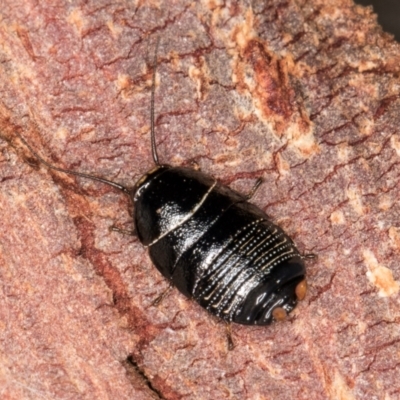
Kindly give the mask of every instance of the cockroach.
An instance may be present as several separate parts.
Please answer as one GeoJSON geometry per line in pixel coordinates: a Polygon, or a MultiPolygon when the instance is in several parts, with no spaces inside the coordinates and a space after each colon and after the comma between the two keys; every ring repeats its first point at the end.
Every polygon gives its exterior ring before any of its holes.
{"type": "Polygon", "coordinates": [[[112,181],[96,176],[57,167],[49,163],[36,153],[23,137],[17,134],[36,158],[50,169],[104,183],[120,190],[132,199],[135,232],[140,241],[148,250],[152,262],[165,278],[183,294],[197,302],[210,313],[228,322],[249,325],[269,325],[272,321],[284,319],[305,296],[306,290],[304,255],[300,254],[291,238],[260,209],[249,201],[261,182],[259,180],[248,195],[241,194],[220,183],[212,177],[196,169],[160,163],[157,151],[154,122],[154,106],[157,53],[156,47],[152,78],[150,118],[151,124],[150,132],[152,156],[155,167],[141,177],[133,187],[129,188],[112,181]]]}

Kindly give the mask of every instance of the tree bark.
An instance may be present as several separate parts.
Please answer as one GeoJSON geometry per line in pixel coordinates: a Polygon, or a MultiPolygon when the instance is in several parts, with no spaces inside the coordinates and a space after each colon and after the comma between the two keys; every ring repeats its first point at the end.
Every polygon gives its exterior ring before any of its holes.
{"type": "Polygon", "coordinates": [[[0,339],[1,359],[0,392],[3,399],[276,399],[394,399],[400,397],[400,293],[400,154],[399,45],[377,25],[372,9],[354,5],[351,0],[290,0],[205,2],[52,1],[2,0],[0,34],[0,208],[2,223],[0,234],[0,339]],[[109,231],[111,225],[132,230],[130,199],[109,186],[53,171],[40,164],[18,138],[18,132],[47,160],[58,167],[94,174],[130,187],[153,166],[149,134],[152,60],[156,41],[160,38],[157,69],[156,110],[156,134],[161,162],[176,165],[198,164],[202,170],[241,192],[248,192],[259,176],[265,180],[252,200],[291,236],[303,253],[316,253],[319,259],[307,262],[308,295],[286,321],[266,327],[233,326],[234,350],[228,352],[224,324],[174,289],[156,308],[151,303],[169,286],[152,264],[137,238],[109,231]]]}

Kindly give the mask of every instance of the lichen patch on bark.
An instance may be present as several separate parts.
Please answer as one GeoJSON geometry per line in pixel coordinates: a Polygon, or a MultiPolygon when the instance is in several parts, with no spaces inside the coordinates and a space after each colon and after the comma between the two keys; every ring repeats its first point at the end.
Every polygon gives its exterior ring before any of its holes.
{"type": "Polygon", "coordinates": [[[378,293],[381,297],[387,297],[396,295],[399,291],[400,286],[398,282],[394,280],[393,274],[391,270],[386,267],[379,264],[374,254],[369,250],[364,250],[363,254],[364,256],[364,260],[368,268],[367,277],[374,286],[379,290],[378,293]]]}

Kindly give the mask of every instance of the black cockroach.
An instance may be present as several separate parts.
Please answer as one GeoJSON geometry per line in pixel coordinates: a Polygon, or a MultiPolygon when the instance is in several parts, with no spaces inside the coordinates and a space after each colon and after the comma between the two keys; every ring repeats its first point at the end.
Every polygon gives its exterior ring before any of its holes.
{"type": "Polygon", "coordinates": [[[133,199],[135,232],[142,244],[148,248],[151,259],[159,271],[186,296],[194,299],[212,314],[228,322],[251,325],[268,325],[274,320],[282,320],[306,294],[304,257],[299,253],[292,240],[281,228],[275,225],[263,211],[248,201],[258,186],[259,181],[249,195],[242,195],[219,183],[214,178],[194,169],[160,164],[157,153],[154,129],[154,101],[157,49],[154,60],[151,95],[151,147],[155,168],[144,175],[132,189],[103,178],[56,167],[50,164],[36,153],[23,137],[17,134],[39,161],[51,169],[105,183],[121,190],[133,199]]]}

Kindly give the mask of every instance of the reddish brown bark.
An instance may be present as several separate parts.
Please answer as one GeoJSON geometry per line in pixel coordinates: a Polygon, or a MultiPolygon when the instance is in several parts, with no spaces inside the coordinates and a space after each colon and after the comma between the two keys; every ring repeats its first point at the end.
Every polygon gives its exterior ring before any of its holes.
{"type": "Polygon", "coordinates": [[[399,45],[381,31],[372,12],[345,0],[220,2],[121,2],[2,1],[0,33],[0,123],[1,301],[0,306],[1,398],[114,399],[394,399],[400,397],[400,313],[399,309],[400,251],[400,157],[399,45]],[[292,236],[302,251],[318,253],[318,261],[307,262],[309,293],[288,321],[267,327],[234,326],[235,351],[228,352],[224,325],[175,290],[156,308],[151,303],[167,286],[137,239],[108,231],[112,224],[131,229],[129,200],[110,187],[57,173],[37,164],[14,133],[22,134],[42,156],[61,167],[94,173],[130,187],[152,166],[149,137],[151,60],[158,35],[160,39],[156,109],[157,138],[161,160],[176,165],[197,162],[203,170],[240,191],[248,191],[258,176],[266,180],[253,200],[292,236]]]}

